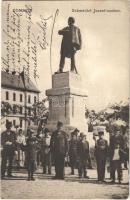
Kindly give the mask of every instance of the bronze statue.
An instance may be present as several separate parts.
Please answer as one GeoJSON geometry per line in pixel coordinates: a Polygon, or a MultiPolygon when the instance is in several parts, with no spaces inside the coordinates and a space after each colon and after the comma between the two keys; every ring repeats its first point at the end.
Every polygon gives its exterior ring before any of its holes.
{"type": "Polygon", "coordinates": [[[81,40],[81,36],[80,29],[78,27],[74,26],[75,20],[73,17],[69,17],[68,20],[68,25],[70,25],[66,27],[61,30],[59,30],[58,34],[63,36],[61,47],[61,55],[59,69],[58,73],[62,73],[63,71],[64,66],[65,62],[65,57],[70,58],[71,60],[71,71],[74,72],[74,70],[77,74],[77,71],[75,63],[75,55],[76,51],[81,49],[81,45],[82,41],[81,40]]]}

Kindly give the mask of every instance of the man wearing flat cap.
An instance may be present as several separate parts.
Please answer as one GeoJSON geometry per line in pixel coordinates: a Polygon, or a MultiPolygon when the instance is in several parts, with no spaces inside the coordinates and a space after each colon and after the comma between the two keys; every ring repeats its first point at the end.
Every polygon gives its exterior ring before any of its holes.
{"type": "Polygon", "coordinates": [[[70,163],[71,171],[71,175],[74,175],[74,169],[76,168],[77,156],[77,149],[78,139],[77,138],[79,131],[77,128],[72,132],[71,133],[71,138],[69,142],[69,155],[70,163]]]}
{"type": "Polygon", "coordinates": [[[108,153],[108,146],[107,139],[106,141],[103,137],[104,133],[103,131],[100,131],[98,132],[99,138],[96,142],[96,138],[94,136],[95,144],[95,153],[97,165],[97,169],[98,181],[100,182],[104,182],[105,180],[105,169],[106,161],[108,153]]]}
{"type": "Polygon", "coordinates": [[[71,60],[71,71],[73,72],[75,71],[77,73],[75,62],[75,55],[76,51],[81,49],[81,42],[82,44],[80,29],[78,27],[74,26],[75,20],[73,17],[69,17],[68,20],[68,26],[64,28],[58,32],[60,34],[58,35],[63,35],[63,37],[61,47],[61,56],[59,68],[59,73],[63,72],[64,65],[65,61],[65,57],[70,58],[71,60]]]}
{"type": "Polygon", "coordinates": [[[7,175],[8,177],[12,177],[12,164],[16,148],[16,136],[15,131],[14,133],[11,129],[12,125],[12,122],[8,121],[7,120],[6,127],[6,131],[2,132],[1,137],[2,154],[1,172],[1,178],[3,179],[5,176],[7,161],[9,161],[9,163],[7,171],[7,175]]]}
{"type": "Polygon", "coordinates": [[[52,156],[53,154],[55,169],[55,174],[56,172],[54,179],[64,179],[64,166],[66,153],[68,152],[68,146],[67,135],[63,130],[63,123],[59,121],[58,121],[57,125],[57,129],[52,133],[50,145],[52,156]]]}

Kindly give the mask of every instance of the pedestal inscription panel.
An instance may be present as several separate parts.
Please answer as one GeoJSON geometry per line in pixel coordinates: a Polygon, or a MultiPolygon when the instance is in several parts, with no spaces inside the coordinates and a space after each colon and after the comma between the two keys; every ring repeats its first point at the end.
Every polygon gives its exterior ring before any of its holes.
{"type": "Polygon", "coordinates": [[[52,75],[52,88],[59,88],[66,87],[70,86],[76,88],[80,88],[81,83],[81,79],[80,75],[74,73],[68,72],[63,72],[65,73],[56,74],[52,75]]]}

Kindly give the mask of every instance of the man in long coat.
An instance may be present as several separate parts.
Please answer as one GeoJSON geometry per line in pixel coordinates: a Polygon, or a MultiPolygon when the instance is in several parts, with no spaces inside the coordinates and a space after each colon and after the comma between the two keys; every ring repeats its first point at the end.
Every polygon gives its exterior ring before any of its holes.
{"type": "Polygon", "coordinates": [[[81,49],[81,45],[82,43],[80,29],[78,27],[74,26],[75,20],[73,17],[69,17],[68,20],[68,25],[70,25],[64,28],[58,32],[60,34],[58,35],[63,35],[63,37],[61,47],[61,56],[59,69],[59,73],[63,72],[64,65],[65,61],[65,57],[70,58],[71,58],[71,71],[73,72],[75,71],[77,73],[75,62],[75,55],[76,51],[81,49]]]}
{"type": "Polygon", "coordinates": [[[96,141],[95,137],[94,136],[95,142],[95,153],[97,165],[97,171],[98,177],[98,181],[103,182],[105,181],[105,169],[106,161],[108,154],[108,146],[107,139],[106,141],[103,137],[104,133],[103,131],[99,131],[98,133],[99,137],[100,138],[96,141]]]}
{"type": "Polygon", "coordinates": [[[57,130],[52,133],[50,145],[51,151],[52,154],[54,159],[55,171],[56,173],[54,179],[64,179],[64,167],[65,157],[68,150],[68,146],[67,137],[66,133],[62,130],[63,124],[62,122],[58,122],[57,125],[57,130]]]}

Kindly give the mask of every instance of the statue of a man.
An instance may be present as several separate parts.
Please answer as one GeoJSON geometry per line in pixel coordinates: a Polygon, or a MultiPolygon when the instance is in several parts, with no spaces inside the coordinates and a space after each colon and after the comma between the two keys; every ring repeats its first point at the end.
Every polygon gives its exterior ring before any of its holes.
{"type": "Polygon", "coordinates": [[[75,20],[73,17],[69,17],[68,20],[68,26],[64,28],[58,32],[59,35],[63,35],[63,37],[61,47],[61,55],[59,69],[58,73],[62,73],[63,71],[64,66],[65,62],[65,57],[70,58],[71,60],[71,71],[74,72],[74,70],[77,74],[77,71],[75,63],[75,55],[76,51],[81,49],[81,42],[82,44],[80,29],[78,27],[74,26],[75,20]]]}

